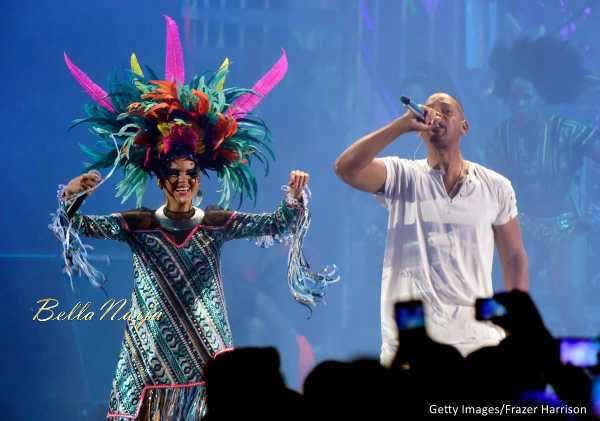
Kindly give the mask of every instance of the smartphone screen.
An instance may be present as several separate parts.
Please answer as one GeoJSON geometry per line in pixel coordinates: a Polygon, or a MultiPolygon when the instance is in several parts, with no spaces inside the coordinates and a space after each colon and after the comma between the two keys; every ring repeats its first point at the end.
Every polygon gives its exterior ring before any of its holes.
{"type": "Polygon", "coordinates": [[[476,320],[490,320],[494,318],[502,317],[507,315],[507,311],[504,305],[492,298],[481,298],[476,300],[475,306],[476,308],[476,320]]]}
{"type": "Polygon", "coordinates": [[[598,365],[598,354],[600,351],[600,343],[598,339],[582,338],[560,338],[560,358],[562,364],[571,364],[578,367],[592,367],[598,365]]]}
{"type": "Polygon", "coordinates": [[[395,304],[395,317],[398,329],[401,330],[411,330],[425,327],[425,317],[422,302],[417,300],[413,300],[411,301],[399,302],[395,304]]]}

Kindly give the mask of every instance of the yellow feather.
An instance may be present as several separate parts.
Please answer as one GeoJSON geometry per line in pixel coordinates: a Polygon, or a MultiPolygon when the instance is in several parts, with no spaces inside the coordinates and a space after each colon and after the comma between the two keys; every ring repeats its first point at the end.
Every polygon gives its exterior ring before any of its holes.
{"type": "MultiPolygon", "coordinates": [[[[220,71],[224,69],[227,69],[229,65],[229,61],[228,58],[225,58],[223,62],[219,68],[218,71],[220,71]]],[[[217,85],[215,88],[217,91],[221,91],[222,90],[224,86],[225,78],[223,78],[217,85]]]]}
{"type": "Polygon", "coordinates": [[[170,134],[170,130],[171,128],[169,124],[164,122],[158,124],[157,127],[163,136],[167,136],[170,134]]]}
{"type": "Polygon", "coordinates": [[[136,56],[134,52],[133,54],[132,52],[130,60],[131,65],[131,69],[135,74],[139,76],[144,77],[144,75],[138,61],[136,56]]]}

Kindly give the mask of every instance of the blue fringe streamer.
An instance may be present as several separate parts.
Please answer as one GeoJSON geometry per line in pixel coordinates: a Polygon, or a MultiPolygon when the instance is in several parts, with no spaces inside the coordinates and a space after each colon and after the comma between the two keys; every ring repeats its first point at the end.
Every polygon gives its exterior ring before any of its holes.
{"type": "MultiPolygon", "coordinates": [[[[311,220],[308,204],[311,193],[307,186],[303,193],[303,209],[289,233],[285,235],[265,236],[256,238],[256,245],[263,247],[269,247],[276,243],[282,243],[289,246],[288,261],[288,285],[293,298],[300,303],[308,307],[312,315],[312,308],[324,299],[327,287],[332,283],[338,282],[340,278],[336,264],[329,265],[317,272],[312,271],[304,255],[303,246],[304,239],[307,235],[311,220]]],[[[290,195],[286,193],[286,202],[293,205],[295,200],[290,195]]],[[[289,192],[288,186],[282,186],[282,191],[289,192]]]]}
{"type": "MultiPolygon", "coordinates": [[[[57,193],[58,205],[56,212],[51,214],[51,222],[48,226],[62,245],[62,255],[64,262],[63,271],[69,277],[71,289],[74,290],[73,275],[85,276],[93,286],[103,289],[107,277],[90,263],[91,257],[88,252],[94,249],[90,244],[84,244],[79,234],[73,226],[73,219],[69,219],[66,213],[68,205],[63,198],[63,193],[64,185],[60,185],[57,193]]],[[[108,261],[108,256],[102,257],[108,261]]]]}

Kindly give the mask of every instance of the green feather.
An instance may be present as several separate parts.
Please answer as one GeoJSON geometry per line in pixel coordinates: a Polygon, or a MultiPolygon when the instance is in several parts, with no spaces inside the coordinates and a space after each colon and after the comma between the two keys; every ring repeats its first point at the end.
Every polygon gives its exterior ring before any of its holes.
{"type": "Polygon", "coordinates": [[[231,104],[232,103],[241,96],[246,94],[250,94],[254,93],[254,91],[250,89],[234,88],[226,88],[221,92],[223,92],[227,104],[231,104]]]}
{"type": "Polygon", "coordinates": [[[144,174],[144,176],[143,180],[140,184],[136,189],[135,191],[136,197],[136,207],[141,207],[142,200],[146,190],[147,184],[147,178],[148,178],[147,174],[144,174]]]}
{"type": "Polygon", "coordinates": [[[223,80],[224,80],[228,73],[229,72],[228,67],[222,67],[215,73],[213,75],[209,80],[207,84],[210,89],[215,90],[218,84],[223,80]]]}

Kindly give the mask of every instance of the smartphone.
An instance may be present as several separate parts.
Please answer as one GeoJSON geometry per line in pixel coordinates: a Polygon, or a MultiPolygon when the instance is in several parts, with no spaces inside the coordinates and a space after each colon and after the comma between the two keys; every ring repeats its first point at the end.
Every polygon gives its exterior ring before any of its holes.
{"type": "Polygon", "coordinates": [[[422,302],[418,300],[409,300],[411,301],[397,302],[394,307],[396,324],[399,330],[404,331],[425,328],[425,316],[422,302]]]}
{"type": "Polygon", "coordinates": [[[499,302],[493,298],[480,298],[475,301],[476,320],[489,320],[506,316],[507,312],[506,307],[499,302]]]}
{"type": "Polygon", "coordinates": [[[592,367],[598,365],[598,355],[600,351],[600,342],[598,339],[586,338],[559,338],[560,346],[560,359],[562,364],[570,364],[579,367],[592,367]]]}

